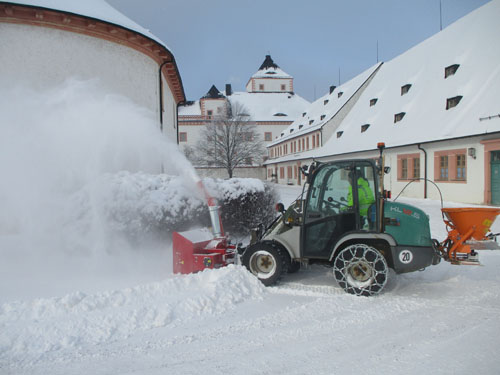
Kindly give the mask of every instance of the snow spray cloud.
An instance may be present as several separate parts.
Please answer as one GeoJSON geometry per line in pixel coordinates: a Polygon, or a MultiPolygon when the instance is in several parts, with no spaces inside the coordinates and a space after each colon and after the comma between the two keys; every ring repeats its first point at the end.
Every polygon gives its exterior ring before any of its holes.
{"type": "MultiPolygon", "coordinates": [[[[14,245],[23,250],[34,248],[38,250],[72,252],[84,250],[89,252],[110,251],[115,245],[108,234],[101,208],[103,193],[101,184],[97,183],[103,175],[116,173],[120,171],[159,173],[163,167],[164,173],[177,175],[184,174],[187,181],[197,179],[196,173],[174,143],[161,134],[153,113],[137,106],[126,98],[105,92],[96,81],[83,81],[69,80],[62,85],[42,92],[19,86],[7,88],[0,84],[0,179],[0,236],[15,238],[14,245]],[[82,214],[73,196],[84,187],[89,190],[90,225],[82,231],[74,229],[82,214]]],[[[193,187],[193,181],[185,185],[193,187]]]]}

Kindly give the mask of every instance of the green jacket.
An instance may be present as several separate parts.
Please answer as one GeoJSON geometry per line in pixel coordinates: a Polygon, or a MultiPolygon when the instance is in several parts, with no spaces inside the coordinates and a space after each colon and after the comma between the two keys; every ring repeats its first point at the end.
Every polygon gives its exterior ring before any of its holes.
{"type": "MultiPolygon", "coordinates": [[[[361,177],[359,177],[357,182],[358,186],[358,201],[360,208],[360,215],[367,216],[369,206],[375,202],[374,195],[371,189],[367,180],[361,177]]],[[[347,205],[351,207],[353,206],[352,186],[349,186],[349,190],[347,198],[347,205]]]]}

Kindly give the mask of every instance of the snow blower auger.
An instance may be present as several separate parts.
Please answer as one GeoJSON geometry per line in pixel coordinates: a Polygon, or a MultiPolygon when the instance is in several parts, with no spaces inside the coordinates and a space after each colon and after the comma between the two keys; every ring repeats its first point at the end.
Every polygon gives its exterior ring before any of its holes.
{"type": "Polygon", "coordinates": [[[448,233],[448,237],[437,246],[442,255],[443,259],[453,264],[462,265],[480,265],[477,250],[498,250],[500,247],[496,241],[497,234],[489,233],[491,226],[500,212],[500,208],[477,207],[472,208],[442,208],[443,215],[443,219],[446,225],[448,233]]]}
{"type": "Polygon", "coordinates": [[[224,233],[217,202],[214,198],[210,196],[200,180],[197,184],[199,189],[205,197],[209,210],[212,227],[212,234],[207,230],[192,230],[184,232],[174,232],[172,237],[173,243],[173,269],[174,273],[188,274],[198,272],[208,268],[212,269],[222,267],[236,262],[236,257],[237,253],[236,246],[230,244],[224,233]]]}

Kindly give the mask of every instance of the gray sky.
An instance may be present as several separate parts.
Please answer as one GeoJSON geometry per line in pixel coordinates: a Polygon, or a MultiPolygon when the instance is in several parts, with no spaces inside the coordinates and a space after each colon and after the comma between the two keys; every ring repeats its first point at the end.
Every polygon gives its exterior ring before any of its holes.
{"type": "MultiPolygon", "coordinates": [[[[266,55],[270,53],[274,61],[286,72],[294,77],[294,88],[296,93],[311,101],[325,94],[330,85],[338,85],[340,72],[340,83],[345,82],[377,62],[377,41],[379,61],[388,61],[439,31],[440,27],[440,0],[186,0],[106,0],[113,6],[160,38],[173,52],[180,71],[187,99],[196,100],[205,94],[214,83],[222,92],[226,83],[231,83],[234,91],[243,91],[251,75],[256,72],[266,55]]],[[[487,2],[489,0],[441,0],[443,28],[487,2]]]]}

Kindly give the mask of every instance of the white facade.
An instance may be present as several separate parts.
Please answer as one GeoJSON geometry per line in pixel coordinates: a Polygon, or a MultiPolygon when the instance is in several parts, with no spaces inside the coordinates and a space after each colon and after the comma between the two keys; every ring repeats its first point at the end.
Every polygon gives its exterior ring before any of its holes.
{"type": "Polygon", "coordinates": [[[252,78],[248,83],[246,87],[247,92],[293,92],[293,79],[289,78],[252,78]]]}

